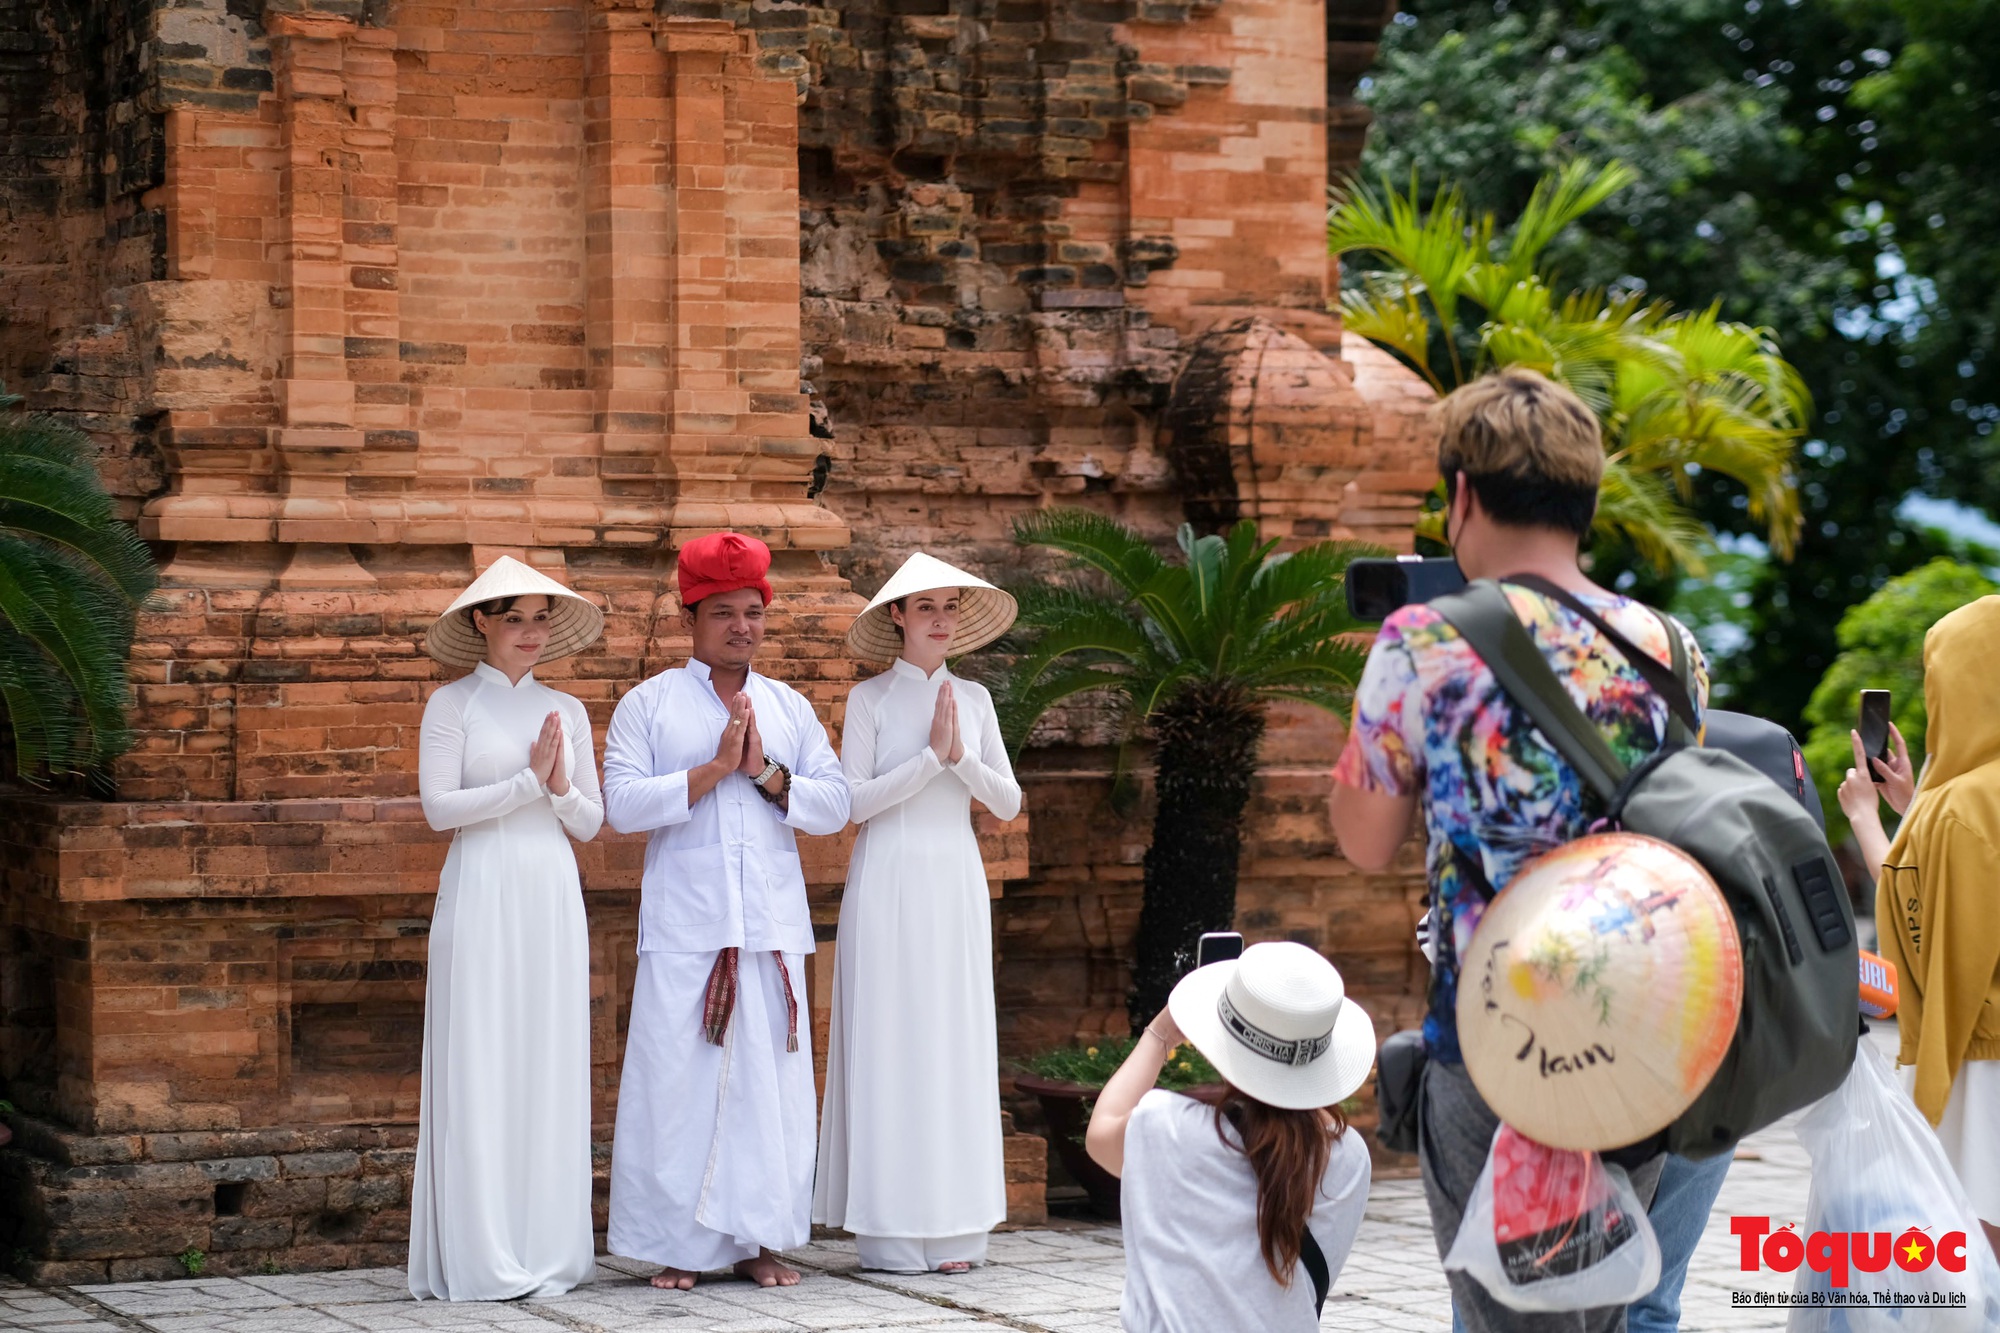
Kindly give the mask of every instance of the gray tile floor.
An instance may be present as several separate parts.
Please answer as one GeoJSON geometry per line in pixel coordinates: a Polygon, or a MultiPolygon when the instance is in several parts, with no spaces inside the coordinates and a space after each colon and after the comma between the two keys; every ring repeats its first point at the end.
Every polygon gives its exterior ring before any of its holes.
{"type": "MultiPolygon", "coordinates": [[[[494,1304],[445,1304],[410,1300],[398,1269],[37,1289],[0,1280],[0,1333],[400,1333],[408,1329],[467,1333],[956,1333],[1001,1328],[1040,1333],[1115,1333],[1125,1264],[1116,1226],[1090,1225],[996,1235],[987,1266],[966,1275],[906,1277],[858,1272],[852,1242],[819,1241],[789,1257],[807,1274],[797,1289],[764,1291],[741,1281],[716,1279],[688,1293],[654,1291],[643,1282],[653,1268],[612,1257],[601,1262],[596,1280],[558,1298],[494,1304]]],[[[1417,1181],[1386,1179],[1375,1183],[1362,1229],[1328,1302],[1321,1328],[1359,1333],[1447,1333],[1450,1305],[1417,1181]]],[[[1810,1162],[1787,1123],[1746,1140],[1732,1166],[1692,1267],[1683,1300],[1683,1330],[1689,1333],[1782,1328],[1783,1311],[1734,1306],[1734,1291],[1788,1289],[1789,1275],[1739,1272],[1728,1220],[1735,1214],[1771,1215],[1777,1225],[1805,1219],[1810,1162]]]]}
{"type": "MultiPolygon", "coordinates": [[[[997,1235],[986,1267],[958,1277],[862,1274],[849,1241],[819,1241],[790,1257],[807,1275],[795,1290],[762,1290],[739,1281],[715,1279],[688,1293],[655,1292],[642,1281],[653,1268],[612,1257],[601,1261],[597,1280],[558,1298],[492,1304],[412,1302],[399,1269],[91,1286],[50,1290],[0,1284],[0,1333],[401,1333],[405,1330],[449,1330],[454,1333],[938,1333],[1003,1328],[1061,1333],[1115,1333],[1124,1266],[1118,1228],[1094,1225],[997,1235]]],[[[1337,1281],[1321,1327],[1328,1330],[1447,1331],[1449,1306],[1419,1186],[1407,1181],[1377,1181],[1357,1244],[1337,1281]]],[[[1772,1273],[1740,1274],[1727,1225],[1732,1212],[1767,1213],[1779,1219],[1802,1219],[1806,1200],[1806,1158],[1788,1129],[1777,1128],[1748,1142],[1732,1169],[1691,1273],[1684,1300],[1686,1331],[1776,1328],[1773,1311],[1732,1308],[1733,1289],[1788,1286],[1772,1273]]]]}

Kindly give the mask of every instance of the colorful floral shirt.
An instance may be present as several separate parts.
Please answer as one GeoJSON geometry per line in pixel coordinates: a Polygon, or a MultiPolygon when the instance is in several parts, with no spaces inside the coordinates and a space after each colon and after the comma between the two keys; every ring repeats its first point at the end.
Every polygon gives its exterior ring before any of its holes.
{"type": "MultiPolygon", "coordinates": [[[[1458,959],[1469,945],[1491,893],[1503,889],[1527,860],[1585,833],[1602,806],[1452,626],[1426,605],[1401,608],[1384,623],[1358,685],[1349,740],[1335,768],[1335,780],[1366,791],[1422,797],[1433,935],[1438,942],[1424,1033],[1432,1057],[1461,1063],[1455,1028],[1458,959]]],[[[1522,587],[1507,586],[1513,608],[1583,711],[1597,724],[1622,762],[1635,763],[1656,749],[1665,735],[1668,707],[1593,626],[1559,603],[1522,587]]],[[[1665,627],[1643,604],[1608,592],[1581,599],[1623,635],[1664,662],[1671,659],[1665,627]]],[[[1691,636],[1679,625],[1694,670],[1696,710],[1706,710],[1707,668],[1691,636]]]]}

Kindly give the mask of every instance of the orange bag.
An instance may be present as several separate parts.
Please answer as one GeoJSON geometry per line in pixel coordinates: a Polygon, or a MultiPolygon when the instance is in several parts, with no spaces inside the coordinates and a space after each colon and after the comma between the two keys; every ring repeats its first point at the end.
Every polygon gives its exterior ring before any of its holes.
{"type": "Polygon", "coordinates": [[[1863,950],[1859,954],[1859,985],[1861,1013],[1868,1018],[1883,1019],[1895,1015],[1898,1003],[1897,974],[1894,964],[1876,954],[1863,950]]]}

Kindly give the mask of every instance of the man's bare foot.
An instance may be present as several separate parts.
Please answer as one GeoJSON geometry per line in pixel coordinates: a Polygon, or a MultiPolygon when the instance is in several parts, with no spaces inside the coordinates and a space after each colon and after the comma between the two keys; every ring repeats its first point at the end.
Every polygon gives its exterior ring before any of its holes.
{"type": "Polygon", "coordinates": [[[970,1271],[972,1266],[969,1262],[961,1261],[947,1261],[939,1265],[936,1271],[941,1274],[950,1275],[962,1274],[970,1271]]]}
{"type": "Polygon", "coordinates": [[[757,1283],[760,1287],[795,1286],[800,1282],[800,1273],[784,1265],[766,1248],[757,1258],[738,1262],[734,1267],[735,1274],[757,1283]]]}
{"type": "Polygon", "coordinates": [[[665,1290],[692,1290],[700,1277],[697,1273],[668,1267],[650,1279],[650,1285],[655,1288],[665,1290]]]}

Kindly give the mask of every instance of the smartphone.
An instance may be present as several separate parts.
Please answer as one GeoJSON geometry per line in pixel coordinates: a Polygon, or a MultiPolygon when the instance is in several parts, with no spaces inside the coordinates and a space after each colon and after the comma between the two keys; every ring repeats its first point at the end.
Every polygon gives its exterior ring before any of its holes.
{"type": "Polygon", "coordinates": [[[1879,689],[1865,689],[1860,692],[1858,731],[1864,754],[1871,758],[1887,760],[1891,757],[1890,727],[1891,723],[1891,691],[1879,689]]]}
{"type": "Polygon", "coordinates": [[[1464,588],[1466,581],[1454,557],[1429,558],[1408,555],[1391,558],[1363,558],[1352,561],[1346,569],[1345,584],[1349,613],[1363,622],[1379,622],[1403,606],[1422,602],[1464,588]]]}
{"type": "Polygon", "coordinates": [[[1216,962],[1232,960],[1240,957],[1244,947],[1244,937],[1238,932],[1208,932],[1200,937],[1197,950],[1196,967],[1202,967],[1216,962]]]}

